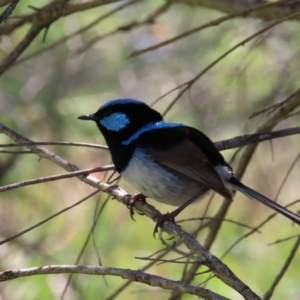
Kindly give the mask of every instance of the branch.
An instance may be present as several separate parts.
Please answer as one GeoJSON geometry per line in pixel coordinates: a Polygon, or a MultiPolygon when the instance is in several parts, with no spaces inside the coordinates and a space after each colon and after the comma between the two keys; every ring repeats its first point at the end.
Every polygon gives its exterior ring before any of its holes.
{"type": "Polygon", "coordinates": [[[31,27],[23,39],[16,47],[0,64],[0,75],[2,75],[14,62],[23,52],[30,44],[43,28],[44,26],[40,24],[38,24],[34,22],[31,26],[31,27]]]}
{"type": "MultiPolygon", "coordinates": [[[[172,222],[167,221],[162,224],[162,229],[174,237],[178,237],[193,253],[199,257],[198,263],[209,267],[215,275],[228,285],[248,299],[258,300],[259,298],[251,289],[240,280],[238,278],[228,267],[215,257],[197,242],[193,236],[183,231],[179,226],[172,222]]],[[[119,187],[109,185],[91,176],[80,175],[78,178],[88,184],[112,196],[120,202],[126,205],[131,196],[119,187]]],[[[39,156],[39,157],[48,159],[62,167],[69,172],[78,170],[78,168],[42,146],[29,145],[26,147],[39,156]]],[[[136,209],[155,221],[157,217],[161,215],[153,206],[142,202],[137,202],[135,205],[136,209]]],[[[32,141],[24,137],[5,126],[0,123],[0,131],[19,143],[32,143],[32,141]]]]}
{"type": "MultiPolygon", "coordinates": [[[[267,26],[256,32],[232,47],[216,59],[206,67],[192,79],[182,84],[178,87],[166,93],[158,98],[160,99],[174,91],[180,88],[183,88],[173,100],[165,110],[163,114],[161,115],[165,116],[186,91],[190,89],[193,85],[196,82],[206,73],[212,68],[216,65],[224,58],[232,52],[238,48],[242,46],[258,36],[274,27],[279,24],[291,18],[291,17],[300,15],[300,10],[299,12],[293,13],[285,17],[273,22],[267,26]]],[[[157,102],[158,100],[154,101],[157,102]]]]}
{"type": "MultiPolygon", "coordinates": [[[[260,133],[266,131],[270,131],[274,126],[286,117],[291,112],[300,105],[300,95],[294,93],[292,98],[281,107],[266,118],[262,124],[258,128],[255,132],[260,133]]],[[[232,202],[224,201],[221,207],[215,216],[218,220],[210,223],[208,236],[206,236],[205,245],[204,245],[206,249],[210,249],[213,243],[216,238],[222,223],[222,219],[226,216],[228,210],[232,202]]],[[[241,179],[253,155],[258,144],[256,143],[250,145],[244,149],[243,154],[235,171],[235,177],[241,179]]],[[[186,273],[183,279],[184,283],[188,283],[193,280],[198,268],[197,266],[193,265],[186,273]]],[[[259,225],[254,228],[257,230],[260,228],[272,218],[277,214],[275,213],[266,220],[259,225]]],[[[235,242],[224,254],[222,258],[236,245],[244,238],[242,237],[235,242]]],[[[252,229],[245,237],[255,232],[252,229]]]]}
{"type": "Polygon", "coordinates": [[[264,141],[282,137],[291,135],[298,134],[300,133],[300,127],[293,127],[295,128],[290,128],[271,132],[267,132],[251,134],[247,135],[240,136],[225,140],[217,142],[215,142],[215,146],[216,146],[218,150],[222,151],[223,150],[235,148],[264,141]]]}
{"type": "Polygon", "coordinates": [[[8,34],[17,28],[28,22],[31,23],[31,26],[25,37],[23,39],[13,51],[1,62],[0,67],[0,75],[9,68],[31,43],[38,34],[43,28],[49,28],[51,24],[61,17],[70,15],[71,14],[100,6],[106,4],[116,2],[116,0],[95,0],[82,3],[69,4],[63,3],[67,1],[59,1],[53,2],[40,9],[36,9],[35,13],[29,15],[21,16],[19,20],[5,27],[1,27],[0,34],[8,34]]]}
{"type": "MultiPolygon", "coordinates": [[[[250,7],[264,3],[269,3],[265,0],[237,0],[239,1],[227,0],[176,0],[176,2],[181,3],[187,4],[193,6],[197,5],[200,6],[220,11],[226,13],[234,13],[250,7]]],[[[288,0],[283,3],[279,3],[282,1],[277,1],[276,5],[268,8],[268,9],[260,11],[254,11],[246,16],[256,18],[266,21],[272,21],[284,17],[292,11],[296,11],[299,7],[299,1],[290,1],[288,0]]],[[[293,20],[300,20],[299,16],[293,16],[293,20]]]]}
{"type": "Polygon", "coordinates": [[[79,54],[82,53],[99,41],[118,32],[122,32],[132,30],[130,29],[135,28],[146,25],[153,24],[158,16],[163,13],[170,7],[172,3],[171,1],[168,1],[162,5],[148,15],[140,19],[134,20],[120,26],[102,35],[94,37],[88,41],[82,46],[76,50],[75,54],[79,54]]]}
{"type": "Polygon", "coordinates": [[[28,228],[10,237],[0,241],[0,245],[2,245],[30,231],[42,225],[56,217],[61,214],[71,209],[92,197],[94,195],[98,193],[99,191],[100,190],[96,190],[96,191],[87,196],[73,204],[61,210],[47,218],[28,228]]]}
{"type": "Polygon", "coordinates": [[[69,146],[73,146],[86,147],[99,149],[103,149],[107,150],[109,148],[105,145],[94,144],[88,143],[70,142],[33,142],[31,143],[16,143],[4,144],[0,144],[0,148],[5,147],[15,147],[22,146],[35,145],[50,145],[69,146]]]}
{"type": "MultiPolygon", "coordinates": [[[[190,235],[181,230],[176,224],[167,221],[162,226],[164,230],[174,237],[178,237],[189,249],[199,257],[199,263],[208,267],[212,270],[217,277],[243,295],[247,299],[259,299],[257,295],[256,295],[228,269],[226,265],[225,265],[210,253],[207,251],[190,235]]],[[[292,99],[266,119],[263,125],[258,128],[259,133],[262,129],[269,130],[289,113],[298,106],[300,102],[300,98],[295,95],[292,99]]],[[[79,179],[94,187],[98,187],[103,191],[113,196],[121,202],[125,204],[130,196],[120,188],[109,186],[109,185],[97,180],[91,176],[80,176],[79,179]]],[[[27,148],[29,149],[41,157],[52,161],[69,171],[74,171],[79,169],[76,166],[72,165],[44,147],[28,144],[27,148]]],[[[136,204],[136,208],[154,220],[160,214],[153,206],[139,202],[136,204]]],[[[0,131],[1,131],[10,137],[16,142],[27,143],[31,143],[33,142],[25,138],[8,128],[0,124],[0,131]]],[[[243,169],[238,168],[238,176],[242,175],[240,171],[244,170],[245,166],[242,162],[241,167],[243,169]]],[[[255,146],[251,148],[251,153],[253,153],[255,146]]],[[[226,212],[227,208],[223,208],[220,210],[226,212]]],[[[246,155],[247,161],[250,157],[246,155]]],[[[213,240],[210,236],[209,240],[213,240]]]]}
{"type": "Polygon", "coordinates": [[[8,20],[7,19],[12,13],[16,6],[20,0],[13,0],[5,10],[0,16],[0,24],[4,21],[8,20]]]}
{"type": "Polygon", "coordinates": [[[12,1],[10,0],[0,0],[0,7],[1,7],[10,3],[12,1]]]}
{"type": "Polygon", "coordinates": [[[194,287],[177,281],[169,280],[159,276],[153,275],[139,271],[117,268],[112,268],[100,266],[76,265],[49,265],[51,266],[36,267],[24,269],[12,269],[0,273],[0,281],[5,281],[17,278],[38,275],[59,274],[70,273],[75,274],[106,275],[117,276],[131,281],[140,282],[155,287],[159,287],[168,290],[174,290],[193,295],[206,299],[213,300],[230,300],[206,289],[199,287],[194,287]]]}
{"type": "Polygon", "coordinates": [[[8,185],[7,185],[0,187],[0,192],[4,192],[9,190],[18,188],[30,185],[37,184],[45,182],[54,181],[68,178],[75,177],[79,175],[86,175],[97,172],[102,172],[110,170],[115,170],[115,166],[113,165],[108,165],[106,166],[100,167],[81,170],[67,173],[67,174],[52,175],[52,176],[38,178],[36,179],[19,182],[8,185]]]}
{"type": "Polygon", "coordinates": [[[86,31],[99,23],[117,12],[137,2],[139,0],[132,0],[132,1],[124,3],[121,5],[107,12],[99,17],[98,17],[90,23],[76,31],[52,43],[34,52],[29,54],[26,56],[24,56],[16,62],[15,62],[14,66],[15,66],[27,60],[37,56],[47,51],[56,47],[65,42],[69,39],[86,31]]]}
{"type": "Polygon", "coordinates": [[[285,238],[279,239],[275,241],[268,244],[269,246],[279,243],[291,240],[291,239],[300,237],[300,234],[296,234],[285,238]]]}
{"type": "MultiPolygon", "coordinates": [[[[220,151],[245,146],[251,144],[258,143],[264,141],[287,136],[298,134],[300,133],[300,127],[295,127],[293,128],[289,128],[281,130],[271,132],[267,132],[238,136],[230,139],[219,141],[214,143],[218,150],[220,151]]],[[[101,145],[88,143],[70,142],[33,142],[31,143],[18,143],[0,144],[0,148],[8,147],[12,147],[34,145],[50,145],[71,146],[75,146],[92,148],[108,150],[108,147],[105,145],[101,145]]],[[[30,151],[25,153],[31,153],[30,151]]]]}
{"type": "Polygon", "coordinates": [[[277,276],[274,281],[270,288],[266,293],[263,299],[266,300],[270,299],[272,296],[275,289],[279,282],[282,278],[287,270],[292,261],[294,257],[297,252],[298,248],[300,244],[300,238],[299,236],[297,240],[294,245],[294,246],[291,251],[289,256],[285,262],[285,263],[277,276]]]}
{"type": "MultiPolygon", "coordinates": [[[[251,12],[265,9],[271,6],[278,5],[276,1],[271,3],[265,3],[262,5],[254,6],[247,9],[244,9],[234,13],[230,13],[229,15],[222,17],[216,19],[212,21],[202,25],[196,27],[192,29],[182,33],[174,37],[146,48],[141,49],[133,52],[128,55],[128,58],[143,54],[157,49],[189,36],[206,28],[219,25],[224,22],[232,19],[237,17],[249,15],[251,12]]],[[[280,2],[283,2],[287,0],[284,0],[280,2]]]]}

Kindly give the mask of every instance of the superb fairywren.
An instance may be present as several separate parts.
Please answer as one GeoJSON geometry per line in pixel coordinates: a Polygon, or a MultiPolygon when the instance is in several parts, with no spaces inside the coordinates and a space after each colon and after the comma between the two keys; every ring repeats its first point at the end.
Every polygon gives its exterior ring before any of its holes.
{"type": "Polygon", "coordinates": [[[256,199],[300,225],[300,217],[266,197],[244,185],[234,177],[232,169],[226,162],[213,143],[205,134],[194,128],[178,123],[169,123],[164,121],[161,114],[149,107],[143,102],[132,99],[117,99],[109,101],[100,107],[98,111],[93,114],[80,116],[80,120],[94,120],[106,141],[116,168],[119,173],[141,193],[133,197],[130,203],[131,207],[139,197],[145,198],[149,197],[160,202],[180,207],[174,211],[159,218],[155,230],[164,220],[173,220],[185,207],[211,190],[215,191],[227,199],[232,201],[231,189],[238,190],[247,196],[256,199]]]}

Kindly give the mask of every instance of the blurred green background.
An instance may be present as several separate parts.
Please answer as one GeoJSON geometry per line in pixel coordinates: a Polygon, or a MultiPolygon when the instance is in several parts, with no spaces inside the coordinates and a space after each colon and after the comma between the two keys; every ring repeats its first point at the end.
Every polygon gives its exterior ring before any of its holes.
{"type": "MultiPolygon", "coordinates": [[[[154,24],[118,33],[101,40],[80,54],[74,53],[94,36],[106,33],[131,20],[147,15],[161,5],[162,1],[149,1],[132,5],[107,18],[91,29],[78,35],[59,46],[9,69],[0,79],[0,122],[34,141],[70,141],[106,144],[94,124],[81,122],[77,117],[97,110],[106,100],[122,97],[137,98],[150,104],[162,95],[195,76],[220,55],[267,24],[255,19],[235,19],[207,29],[155,51],[132,58],[126,58],[132,51],[149,46],[222,16],[219,12],[198,7],[192,7],[182,4],[173,4],[154,24]]],[[[168,121],[182,122],[199,129],[216,141],[254,132],[260,123],[266,118],[266,113],[249,120],[251,113],[284,99],[300,87],[300,51],[299,22],[289,21],[279,25],[234,51],[203,76],[180,99],[164,119],[168,121]]],[[[56,264],[74,264],[92,225],[97,202],[103,203],[107,195],[101,194],[21,237],[0,246],[0,270],[56,264]]],[[[163,247],[160,241],[152,237],[154,222],[143,216],[135,215],[136,223],[131,220],[127,208],[116,201],[109,201],[97,224],[94,234],[94,243],[90,241],[79,264],[98,265],[97,250],[104,266],[135,269],[141,269],[147,262],[134,258],[150,255],[163,247]]],[[[259,232],[252,235],[237,245],[224,259],[229,268],[259,295],[267,291],[289,254],[295,240],[269,246],[270,242],[299,233],[299,229],[283,217],[277,216],[259,232]]],[[[40,221],[91,193],[94,189],[73,178],[11,190],[1,194],[0,211],[0,237],[4,239],[40,221]]],[[[298,135],[259,144],[242,181],[273,199],[299,151],[300,141],[298,135]]],[[[59,299],[67,281],[68,275],[50,275],[22,278],[0,283],[0,299],[59,299]]],[[[0,154],[1,185],[57,174],[65,172],[57,166],[32,154],[14,155],[0,154]]],[[[50,27],[44,44],[40,33],[24,54],[32,53],[79,29],[118,5],[118,3],[96,8],[60,19],[50,27]]],[[[105,299],[125,282],[118,277],[75,275],[64,299],[105,299]]],[[[54,152],[81,168],[89,168],[109,164],[110,158],[108,151],[77,147],[47,146],[54,152]]],[[[255,227],[272,213],[270,209],[238,193],[226,217],[255,227]]],[[[299,274],[300,257],[299,252],[278,286],[272,299],[300,299],[299,274]]],[[[250,230],[225,221],[210,251],[219,258],[240,237],[250,230]]],[[[118,299],[169,299],[170,292],[134,283],[121,293],[118,299]]],[[[279,201],[283,206],[299,198],[300,166],[299,161],[291,172],[279,196],[279,201]]],[[[147,272],[176,280],[180,279],[183,266],[169,263],[151,267],[147,272]]],[[[0,58],[5,58],[28,30],[26,26],[1,39],[0,58]]],[[[215,278],[207,283],[206,287],[231,299],[242,299],[234,291],[215,278]]],[[[186,209],[177,219],[202,216],[208,202],[208,198],[186,209]]],[[[300,116],[296,115],[275,126],[277,130],[300,125],[300,116]]],[[[20,1],[13,15],[30,13],[29,4],[37,5],[36,1],[20,1]]],[[[154,107],[162,113],[178,93],[176,91],[158,102],[154,107]]],[[[223,200],[217,196],[208,210],[211,216],[217,211],[223,200]]],[[[194,221],[181,224],[190,233],[200,222],[194,221]]],[[[149,201],[162,212],[171,211],[172,207],[149,201]]],[[[121,181],[120,186],[130,193],[136,192],[128,183],[121,181]]],[[[197,285],[208,278],[205,274],[195,278],[192,284],[197,285]]],[[[221,152],[229,161],[235,150],[221,152]]],[[[0,143],[11,143],[3,133],[0,137],[0,143]]],[[[198,239],[202,244],[205,240],[205,231],[198,239]]],[[[232,164],[235,168],[239,162],[238,155],[232,164]]],[[[97,173],[96,178],[103,179],[104,174],[97,173]]],[[[290,209],[297,213],[299,204],[290,209]]],[[[183,296],[182,300],[196,298],[191,296],[183,296]]],[[[41,7],[49,1],[39,1],[41,7]]]]}

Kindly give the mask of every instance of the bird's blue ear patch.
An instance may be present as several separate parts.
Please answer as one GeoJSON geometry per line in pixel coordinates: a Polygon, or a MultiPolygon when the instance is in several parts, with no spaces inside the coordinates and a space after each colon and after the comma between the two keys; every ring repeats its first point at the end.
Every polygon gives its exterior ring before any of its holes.
{"type": "Polygon", "coordinates": [[[118,112],[119,113],[114,113],[107,117],[104,117],[104,118],[100,120],[100,124],[106,128],[108,130],[114,131],[118,132],[121,129],[125,128],[130,122],[126,115],[127,114],[125,114],[118,112]]]}

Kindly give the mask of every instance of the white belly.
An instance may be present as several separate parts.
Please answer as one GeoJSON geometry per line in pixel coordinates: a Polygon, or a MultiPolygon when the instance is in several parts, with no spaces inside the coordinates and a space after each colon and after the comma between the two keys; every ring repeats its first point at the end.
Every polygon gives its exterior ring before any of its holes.
{"type": "Polygon", "coordinates": [[[137,148],[134,153],[127,167],[121,174],[125,180],[132,184],[138,191],[146,196],[155,200],[161,202],[171,205],[179,206],[187,201],[202,190],[202,186],[198,183],[177,172],[172,173],[166,168],[162,167],[155,162],[141,149],[137,148]]]}

